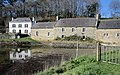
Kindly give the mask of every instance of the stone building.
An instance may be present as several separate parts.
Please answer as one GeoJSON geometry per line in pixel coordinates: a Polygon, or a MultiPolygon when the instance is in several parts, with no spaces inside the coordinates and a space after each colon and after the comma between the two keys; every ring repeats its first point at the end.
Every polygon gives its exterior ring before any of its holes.
{"type": "Polygon", "coordinates": [[[93,38],[94,39],[98,41],[101,41],[107,43],[111,43],[120,44],[120,40],[119,42],[120,36],[120,20],[118,19],[111,19],[111,20],[109,19],[103,20],[96,18],[64,18],[66,19],[61,19],[56,22],[45,22],[37,23],[34,27],[33,25],[32,30],[31,37],[36,40],[44,40],[49,41],[47,40],[51,41],[57,38],[57,37],[64,38],[66,36],[76,35],[79,36],[83,37],[83,39],[87,37],[93,38]]]}
{"type": "Polygon", "coordinates": [[[54,27],[56,23],[57,22],[40,22],[38,23],[37,23],[32,27],[31,36],[33,39],[38,40],[42,40],[46,41],[50,40],[54,40],[54,27]]]}
{"type": "Polygon", "coordinates": [[[75,35],[83,37],[83,38],[90,37],[95,39],[95,34],[96,28],[97,24],[96,26],[96,20],[97,22],[96,18],[67,18],[65,19],[61,19],[56,22],[45,22],[35,23],[37,24],[33,26],[32,29],[31,33],[31,37],[36,40],[53,40],[58,37],[63,38],[66,36],[75,35]]]}
{"type": "Polygon", "coordinates": [[[96,23],[96,20],[97,22],[96,18],[69,18],[65,19],[60,19],[56,24],[54,28],[54,37],[56,38],[57,37],[64,38],[66,36],[74,35],[77,34],[75,35],[80,36],[84,38],[89,37],[96,39],[95,38],[96,23]]]}
{"type": "Polygon", "coordinates": [[[109,20],[100,20],[98,24],[98,26],[96,32],[96,40],[108,43],[114,43],[118,44],[116,43],[120,44],[120,19],[113,19],[109,20]]]}

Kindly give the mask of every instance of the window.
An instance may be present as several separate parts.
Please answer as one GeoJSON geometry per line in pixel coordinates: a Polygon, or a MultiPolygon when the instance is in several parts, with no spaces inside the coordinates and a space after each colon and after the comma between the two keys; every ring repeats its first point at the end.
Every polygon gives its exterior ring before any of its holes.
{"type": "Polygon", "coordinates": [[[48,36],[50,36],[50,32],[48,32],[48,36]]]}
{"type": "Polygon", "coordinates": [[[25,33],[28,33],[28,30],[25,30],[25,33]]]}
{"type": "Polygon", "coordinates": [[[62,32],[64,32],[64,28],[62,28],[62,32]]]}
{"type": "Polygon", "coordinates": [[[82,28],[82,32],[85,32],[86,29],[84,28],[82,28]]]}
{"type": "Polygon", "coordinates": [[[38,36],[38,32],[37,30],[35,35],[38,36]]]}
{"type": "Polygon", "coordinates": [[[72,32],[76,31],[74,30],[76,29],[72,28],[72,32]]]}
{"type": "Polygon", "coordinates": [[[25,24],[25,28],[29,27],[28,26],[28,24],[25,24]]]}
{"type": "Polygon", "coordinates": [[[108,37],[108,33],[104,33],[104,37],[108,37]]]}
{"type": "Polygon", "coordinates": [[[14,33],[16,33],[16,30],[14,29],[11,31],[14,33]]]}
{"type": "Polygon", "coordinates": [[[16,54],[13,54],[13,57],[16,57],[16,54]]]}
{"type": "Polygon", "coordinates": [[[15,28],[16,26],[16,24],[12,24],[12,27],[15,28]]]}
{"type": "Polygon", "coordinates": [[[29,57],[27,56],[29,55],[25,55],[25,58],[29,57]]]}
{"type": "Polygon", "coordinates": [[[22,24],[19,24],[18,27],[21,28],[22,28],[22,24]]]}
{"type": "Polygon", "coordinates": [[[64,36],[63,34],[61,38],[64,38],[64,36]]]}
{"type": "Polygon", "coordinates": [[[22,58],[22,55],[19,55],[19,58],[22,58]]]}
{"type": "Polygon", "coordinates": [[[28,53],[28,50],[25,50],[25,53],[28,53]]]}
{"type": "Polygon", "coordinates": [[[120,33],[117,33],[117,37],[120,37],[120,33]]]}

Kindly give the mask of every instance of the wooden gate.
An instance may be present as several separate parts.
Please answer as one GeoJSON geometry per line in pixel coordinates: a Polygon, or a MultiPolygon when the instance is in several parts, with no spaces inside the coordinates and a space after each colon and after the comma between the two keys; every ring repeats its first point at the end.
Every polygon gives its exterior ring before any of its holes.
{"type": "Polygon", "coordinates": [[[120,64],[120,46],[107,44],[101,44],[103,43],[99,44],[100,43],[98,43],[97,47],[98,45],[97,52],[97,60],[100,61],[101,61],[114,64],[120,64]]]}

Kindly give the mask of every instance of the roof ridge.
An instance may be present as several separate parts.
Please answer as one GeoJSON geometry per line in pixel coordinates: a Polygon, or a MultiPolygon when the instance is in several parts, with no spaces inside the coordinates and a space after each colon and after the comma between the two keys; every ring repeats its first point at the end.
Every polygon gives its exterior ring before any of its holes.
{"type": "Polygon", "coordinates": [[[69,20],[72,19],[70,20],[75,19],[97,19],[94,17],[81,17],[79,18],[62,18],[59,20],[69,20]]]}

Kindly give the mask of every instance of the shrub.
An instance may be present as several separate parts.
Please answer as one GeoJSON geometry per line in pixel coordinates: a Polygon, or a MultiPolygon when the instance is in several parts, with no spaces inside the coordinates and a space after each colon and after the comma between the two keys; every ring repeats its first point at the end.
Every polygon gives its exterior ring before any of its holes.
{"type": "Polygon", "coordinates": [[[86,37],[85,40],[82,40],[84,39],[80,36],[74,35],[70,35],[72,36],[65,36],[63,39],[59,37],[58,37],[54,40],[58,40],[69,41],[78,41],[76,40],[80,41],[86,41],[93,42],[95,40],[89,37],[86,37]]]}

